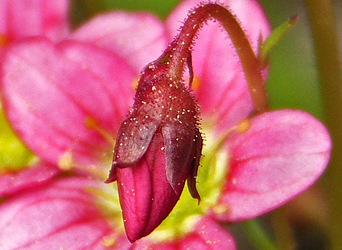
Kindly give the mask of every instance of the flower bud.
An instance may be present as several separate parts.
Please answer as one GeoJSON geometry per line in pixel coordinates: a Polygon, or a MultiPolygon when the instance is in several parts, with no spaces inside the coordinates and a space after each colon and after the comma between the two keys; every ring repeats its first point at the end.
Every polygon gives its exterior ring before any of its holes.
{"type": "Polygon", "coordinates": [[[117,180],[121,205],[124,219],[127,236],[132,242],[150,233],[165,219],[175,205],[180,196],[186,179],[191,195],[195,198],[200,198],[196,188],[196,176],[202,149],[202,139],[199,127],[198,107],[192,95],[174,71],[173,65],[168,62],[169,55],[166,51],[162,57],[146,66],[139,81],[136,93],[134,105],[129,116],[121,125],[116,141],[114,152],[113,163],[107,183],[117,180]]]}

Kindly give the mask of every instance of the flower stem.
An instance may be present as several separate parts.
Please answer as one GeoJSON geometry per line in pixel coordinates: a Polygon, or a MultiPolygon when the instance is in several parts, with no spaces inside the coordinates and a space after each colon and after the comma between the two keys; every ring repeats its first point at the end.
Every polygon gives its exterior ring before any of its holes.
{"type": "Polygon", "coordinates": [[[248,237],[248,238],[256,249],[265,250],[278,250],[270,240],[268,236],[264,230],[260,225],[256,219],[252,219],[254,220],[249,220],[242,223],[244,230],[248,237]]]}
{"type": "Polygon", "coordinates": [[[328,224],[332,250],[342,249],[342,232],[341,228],[342,216],[342,190],[341,186],[342,166],[342,82],[342,76],[339,57],[338,38],[335,21],[332,0],[304,0],[305,5],[309,19],[316,55],[317,66],[325,115],[325,121],[331,135],[333,146],[331,156],[330,164],[325,173],[324,178],[328,193],[329,217],[328,224]]]}
{"type": "MultiPolygon", "coordinates": [[[[233,14],[223,7],[217,4],[210,3],[202,5],[190,12],[177,38],[172,43],[169,51],[165,51],[166,55],[172,55],[170,59],[170,65],[175,65],[174,72],[179,77],[183,72],[184,65],[190,55],[190,51],[195,37],[200,28],[209,20],[215,20],[219,22],[226,31],[231,39],[241,63],[246,79],[254,106],[256,112],[264,112],[267,108],[267,97],[264,85],[264,81],[261,73],[262,67],[261,63],[254,53],[246,36],[233,14]]],[[[190,69],[192,65],[188,65],[190,69]]]]}

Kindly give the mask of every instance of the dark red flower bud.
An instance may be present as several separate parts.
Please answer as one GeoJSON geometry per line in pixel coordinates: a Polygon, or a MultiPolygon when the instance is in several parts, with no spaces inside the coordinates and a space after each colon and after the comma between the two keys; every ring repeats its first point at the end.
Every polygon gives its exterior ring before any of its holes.
{"type": "MultiPolygon", "coordinates": [[[[173,56],[171,46],[160,58],[146,66],[140,78],[136,93],[134,105],[129,116],[122,124],[117,136],[112,168],[107,182],[118,181],[119,196],[123,214],[127,236],[132,242],[150,233],[165,219],[179,199],[186,179],[191,195],[195,198],[200,198],[196,188],[196,176],[202,149],[202,139],[199,127],[198,107],[192,95],[182,81],[181,77],[175,72],[174,65],[170,63],[169,58],[173,56]]],[[[190,78],[192,78],[192,71],[190,70],[190,78]]]]}

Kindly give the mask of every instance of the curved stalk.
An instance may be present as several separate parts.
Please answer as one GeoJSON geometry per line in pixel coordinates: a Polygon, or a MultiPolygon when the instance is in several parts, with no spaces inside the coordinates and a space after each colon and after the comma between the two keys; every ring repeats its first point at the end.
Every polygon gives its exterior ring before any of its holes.
{"type": "Polygon", "coordinates": [[[262,67],[261,63],[254,53],[246,36],[233,14],[220,5],[208,3],[210,4],[204,4],[190,12],[177,38],[173,41],[168,50],[166,50],[162,57],[167,58],[174,67],[171,69],[177,77],[181,77],[185,63],[186,64],[191,52],[193,41],[197,33],[206,21],[211,20],[215,20],[219,22],[226,31],[232,41],[235,48],[243,69],[254,106],[256,112],[264,112],[267,108],[267,97],[264,85],[264,81],[261,73],[262,67]]]}

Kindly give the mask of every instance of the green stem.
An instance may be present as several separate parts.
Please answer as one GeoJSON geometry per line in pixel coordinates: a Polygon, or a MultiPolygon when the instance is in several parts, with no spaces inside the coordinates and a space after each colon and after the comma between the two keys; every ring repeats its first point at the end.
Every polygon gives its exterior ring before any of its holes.
{"type": "Polygon", "coordinates": [[[339,57],[338,38],[335,21],[332,0],[303,0],[306,8],[310,23],[316,56],[317,67],[320,81],[325,119],[326,124],[331,134],[333,146],[331,157],[330,164],[325,173],[324,179],[328,193],[329,217],[328,226],[332,250],[338,250],[342,249],[342,232],[341,228],[342,218],[342,190],[341,186],[342,166],[342,77],[339,57]]]}
{"type": "Polygon", "coordinates": [[[264,230],[260,225],[257,220],[258,219],[252,219],[254,220],[249,220],[242,223],[244,230],[248,237],[248,238],[256,249],[263,250],[278,250],[270,240],[268,236],[264,230]]]}

